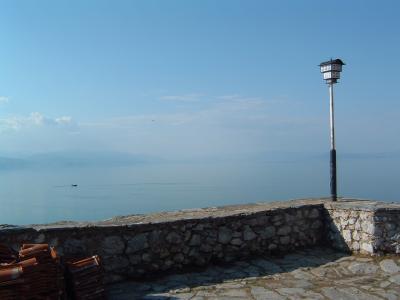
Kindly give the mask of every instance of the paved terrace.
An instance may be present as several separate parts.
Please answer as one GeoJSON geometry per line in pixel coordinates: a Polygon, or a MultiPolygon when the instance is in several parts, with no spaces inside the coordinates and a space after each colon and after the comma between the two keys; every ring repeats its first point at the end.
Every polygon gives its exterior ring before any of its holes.
{"type": "Polygon", "coordinates": [[[207,268],[196,272],[184,273],[166,276],[150,281],[128,281],[109,286],[109,299],[122,300],[140,299],[159,300],[171,300],[184,299],[188,300],[235,299],[272,300],[297,299],[370,300],[386,299],[391,300],[400,299],[400,256],[394,256],[373,257],[367,256],[353,256],[327,248],[319,247],[300,251],[280,257],[261,257],[244,261],[237,261],[233,263],[224,265],[212,265],[207,268]]]}

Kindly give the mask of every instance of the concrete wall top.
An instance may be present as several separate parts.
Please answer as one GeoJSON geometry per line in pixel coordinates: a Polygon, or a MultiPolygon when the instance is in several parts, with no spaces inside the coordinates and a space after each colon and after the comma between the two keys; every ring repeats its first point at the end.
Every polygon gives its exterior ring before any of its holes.
{"type": "Polygon", "coordinates": [[[328,209],[349,209],[357,211],[371,211],[400,212],[400,204],[368,200],[345,198],[341,198],[336,202],[330,201],[330,198],[319,198],[315,199],[309,198],[307,199],[299,199],[286,201],[268,202],[263,202],[251,204],[245,204],[203,208],[191,209],[186,209],[177,211],[150,213],[152,214],[142,214],[122,216],[117,216],[106,220],[93,222],[88,221],[82,222],[67,221],[45,224],[36,224],[20,226],[10,225],[0,225],[0,233],[5,232],[31,229],[36,231],[47,230],[55,230],[93,227],[112,228],[119,226],[124,226],[133,227],[137,225],[165,223],[194,220],[222,218],[241,215],[245,216],[259,212],[270,211],[308,206],[322,206],[328,209]]]}
{"type": "Polygon", "coordinates": [[[389,212],[400,212],[400,203],[390,203],[378,201],[370,200],[357,199],[347,198],[340,198],[339,201],[334,202],[332,201],[324,201],[324,205],[326,209],[344,209],[348,210],[349,209],[359,211],[382,212],[380,211],[389,212]]]}
{"type": "Polygon", "coordinates": [[[186,209],[177,211],[163,212],[122,216],[118,216],[101,221],[92,222],[88,221],[86,222],[62,221],[54,223],[44,224],[34,224],[21,226],[7,225],[0,225],[0,232],[12,230],[25,229],[43,230],[77,228],[98,227],[132,226],[147,224],[167,223],[188,220],[197,220],[209,218],[211,219],[242,215],[251,215],[258,212],[271,211],[292,208],[297,208],[307,206],[322,206],[328,199],[321,198],[319,199],[303,199],[275,202],[263,202],[251,204],[231,205],[227,206],[203,208],[191,209],[186,209]]]}

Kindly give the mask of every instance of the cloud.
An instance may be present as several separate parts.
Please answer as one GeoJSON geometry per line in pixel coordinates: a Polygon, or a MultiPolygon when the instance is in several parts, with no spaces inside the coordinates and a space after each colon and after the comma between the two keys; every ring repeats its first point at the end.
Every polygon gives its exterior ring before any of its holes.
{"type": "MultiPolygon", "coordinates": [[[[202,99],[197,103],[177,106],[164,110],[164,106],[150,114],[128,114],[103,118],[92,118],[76,122],[69,115],[47,116],[39,112],[33,112],[27,115],[23,115],[0,118],[0,132],[20,131],[18,134],[1,134],[2,144],[7,144],[16,149],[46,149],[92,149],[99,148],[127,152],[144,153],[164,157],[175,157],[195,155],[207,155],[243,152],[253,152],[285,148],[286,149],[299,148],[298,144],[315,147],[314,137],[323,131],[323,122],[309,115],[299,114],[299,110],[287,105],[287,102],[270,100],[262,97],[233,94],[206,96],[192,93],[185,96],[193,99],[202,99]]],[[[170,101],[184,100],[184,96],[167,96],[170,101]]]]}
{"type": "Polygon", "coordinates": [[[161,125],[166,126],[170,125],[172,126],[176,126],[191,122],[195,118],[197,114],[193,113],[168,113],[162,114],[133,115],[129,116],[124,116],[112,118],[91,122],[84,122],[80,123],[81,126],[86,127],[111,128],[109,129],[133,129],[138,127],[147,126],[156,127],[161,125]]]}
{"type": "Polygon", "coordinates": [[[216,96],[207,96],[203,94],[195,93],[191,93],[189,94],[175,95],[171,95],[161,96],[159,99],[167,101],[184,102],[191,103],[198,102],[203,99],[205,100],[209,100],[210,103],[220,102],[224,102],[248,104],[264,104],[270,102],[260,97],[250,97],[244,96],[237,94],[232,94],[216,96]]]}
{"type": "Polygon", "coordinates": [[[167,101],[186,102],[196,102],[200,101],[200,97],[204,96],[201,94],[192,93],[192,94],[175,95],[171,95],[161,96],[160,99],[163,100],[167,101]]]}
{"type": "Polygon", "coordinates": [[[234,94],[232,95],[227,95],[217,96],[216,99],[223,102],[227,102],[243,104],[252,105],[263,105],[269,103],[277,102],[275,101],[267,100],[261,97],[250,97],[234,94]]]}
{"type": "Polygon", "coordinates": [[[231,95],[227,95],[217,96],[216,98],[220,100],[234,100],[240,97],[239,95],[235,94],[231,95]]]}
{"type": "Polygon", "coordinates": [[[42,125],[45,121],[46,123],[48,118],[46,118],[41,114],[37,112],[32,112],[29,117],[24,120],[23,122],[29,123],[33,123],[35,125],[42,125]]]}
{"type": "Polygon", "coordinates": [[[185,132],[195,135],[203,133],[211,135],[220,132],[231,132],[235,134],[239,132],[256,132],[260,134],[282,134],[286,132],[292,132],[299,126],[304,126],[309,127],[319,123],[320,119],[310,118],[304,118],[294,115],[293,111],[285,110],[283,106],[287,105],[281,101],[269,100],[259,97],[247,97],[235,94],[204,98],[204,105],[192,107],[187,107],[179,112],[162,112],[154,114],[134,115],[130,115],[80,123],[80,128],[89,128],[93,130],[118,131],[128,133],[132,135],[145,133],[152,136],[156,136],[162,133],[169,133],[173,131],[177,134],[185,132]]]}
{"type": "Polygon", "coordinates": [[[68,125],[72,123],[72,118],[69,116],[61,116],[63,117],[59,117],[55,119],[55,122],[60,125],[68,125]]]}
{"type": "Polygon", "coordinates": [[[260,97],[250,97],[237,94],[230,94],[218,96],[205,96],[201,94],[192,93],[178,96],[164,96],[160,99],[175,101],[194,101],[202,96],[204,100],[202,106],[186,107],[185,111],[177,112],[162,112],[154,114],[136,115],[130,115],[80,123],[81,126],[94,128],[96,127],[104,129],[141,130],[144,128],[153,130],[159,126],[170,126],[174,127],[181,126],[186,127],[194,126],[201,130],[208,130],[208,127],[217,126],[227,128],[232,127],[235,131],[239,127],[244,129],[256,126],[262,126],[276,124],[297,123],[303,122],[303,120],[296,120],[290,117],[282,116],[278,118],[276,113],[277,109],[281,110],[282,101],[270,100],[260,97]]]}
{"type": "Polygon", "coordinates": [[[0,96],[0,104],[8,103],[9,102],[9,98],[5,96],[0,96]]]}
{"type": "Polygon", "coordinates": [[[72,118],[68,116],[63,116],[55,118],[48,117],[38,112],[33,112],[26,116],[13,116],[5,118],[0,118],[0,131],[5,131],[12,130],[17,131],[22,129],[34,127],[53,126],[69,126],[73,124],[72,118]]]}

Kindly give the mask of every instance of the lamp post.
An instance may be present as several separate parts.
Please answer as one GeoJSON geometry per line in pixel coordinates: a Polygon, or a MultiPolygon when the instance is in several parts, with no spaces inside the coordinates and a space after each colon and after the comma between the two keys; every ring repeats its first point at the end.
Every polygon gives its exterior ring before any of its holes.
{"type": "Polygon", "coordinates": [[[331,60],[323,62],[319,65],[321,73],[323,74],[323,78],[329,86],[330,102],[330,140],[331,144],[330,155],[330,186],[332,202],[337,200],[337,181],[336,158],[335,133],[334,124],[334,107],[333,86],[337,81],[340,77],[340,73],[342,70],[342,66],[346,64],[340,59],[331,60]]]}

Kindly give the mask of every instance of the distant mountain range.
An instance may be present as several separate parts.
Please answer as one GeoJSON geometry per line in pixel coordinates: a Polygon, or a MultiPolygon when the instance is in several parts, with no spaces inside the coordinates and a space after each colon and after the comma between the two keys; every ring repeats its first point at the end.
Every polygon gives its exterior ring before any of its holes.
{"type": "Polygon", "coordinates": [[[145,155],[114,152],[53,152],[38,154],[18,158],[6,157],[0,157],[0,170],[7,170],[29,168],[49,168],[72,167],[85,167],[108,166],[122,166],[138,164],[144,164],[156,162],[162,162],[162,159],[145,155]]]}
{"type": "MultiPolygon", "coordinates": [[[[165,159],[158,157],[140,154],[134,154],[115,152],[55,152],[15,157],[0,156],[0,170],[9,170],[29,168],[36,168],[40,169],[47,168],[91,167],[111,167],[170,162],[174,163],[209,163],[232,162],[245,162],[272,163],[293,163],[319,160],[320,161],[329,161],[329,151],[312,153],[304,152],[291,152],[275,151],[247,154],[244,153],[235,155],[233,154],[209,156],[194,156],[186,155],[177,156],[173,158],[165,159]]],[[[396,151],[385,153],[351,153],[338,151],[338,160],[357,160],[380,159],[395,159],[400,158],[400,151],[396,151]]]]}

